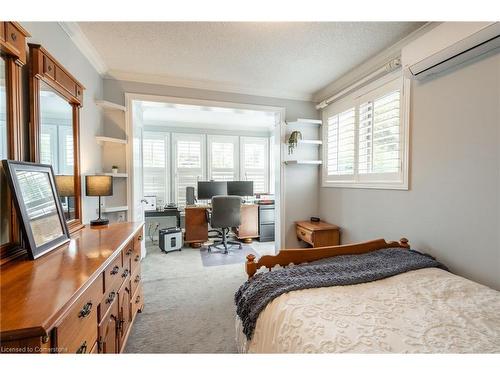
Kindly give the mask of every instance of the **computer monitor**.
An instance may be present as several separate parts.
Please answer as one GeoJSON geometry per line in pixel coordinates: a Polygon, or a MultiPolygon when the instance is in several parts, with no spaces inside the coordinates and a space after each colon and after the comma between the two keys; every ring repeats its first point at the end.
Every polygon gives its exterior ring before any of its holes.
{"type": "Polygon", "coordinates": [[[253,181],[228,181],[227,184],[227,194],[229,195],[242,196],[242,197],[247,196],[252,196],[254,195],[253,186],[253,181]]]}
{"type": "Polygon", "coordinates": [[[227,195],[227,185],[225,181],[198,181],[197,186],[197,190],[198,199],[201,200],[211,199],[213,196],[220,195],[227,195]]]}

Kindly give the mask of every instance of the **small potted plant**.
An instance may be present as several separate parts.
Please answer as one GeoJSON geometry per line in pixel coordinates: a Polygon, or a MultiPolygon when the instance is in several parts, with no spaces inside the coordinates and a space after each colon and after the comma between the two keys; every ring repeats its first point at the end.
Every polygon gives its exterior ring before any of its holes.
{"type": "Polygon", "coordinates": [[[113,174],[117,174],[118,172],[118,166],[114,165],[112,167],[112,172],[113,174]]]}
{"type": "Polygon", "coordinates": [[[289,155],[293,153],[295,147],[296,149],[298,142],[298,141],[302,139],[302,135],[300,131],[294,131],[290,134],[287,144],[288,142],[288,153],[289,155]]]}

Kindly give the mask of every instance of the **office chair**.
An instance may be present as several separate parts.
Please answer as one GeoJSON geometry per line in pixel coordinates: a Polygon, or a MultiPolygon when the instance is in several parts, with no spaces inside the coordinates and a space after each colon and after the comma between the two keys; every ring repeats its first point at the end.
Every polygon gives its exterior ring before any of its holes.
{"type": "Polygon", "coordinates": [[[209,217],[209,222],[212,228],[220,228],[219,235],[220,233],[221,240],[217,240],[207,248],[210,252],[212,247],[220,249],[219,246],[223,246],[225,255],[231,246],[238,245],[241,250],[242,246],[240,242],[228,240],[228,236],[230,228],[239,226],[241,223],[241,198],[237,196],[214,196],[211,201],[212,205],[211,215],[209,217]]]}

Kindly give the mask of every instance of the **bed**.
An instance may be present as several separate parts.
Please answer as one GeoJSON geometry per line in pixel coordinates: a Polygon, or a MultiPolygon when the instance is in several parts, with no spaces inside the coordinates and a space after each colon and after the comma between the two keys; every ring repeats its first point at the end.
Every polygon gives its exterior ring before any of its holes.
{"type": "MultiPolygon", "coordinates": [[[[250,337],[248,331],[244,332],[242,320],[237,315],[236,324],[238,348],[241,353],[500,353],[500,292],[453,274],[440,267],[428,267],[424,267],[363,283],[318,287],[288,291],[270,300],[260,312],[250,337]]],[[[246,269],[251,283],[260,267],[265,267],[271,270],[276,266],[287,267],[292,263],[296,267],[340,255],[374,253],[386,249],[409,252],[408,240],[403,239],[399,242],[389,242],[377,240],[359,244],[312,249],[283,250],[275,256],[265,256],[257,260],[252,254],[247,257],[246,269]]]]}

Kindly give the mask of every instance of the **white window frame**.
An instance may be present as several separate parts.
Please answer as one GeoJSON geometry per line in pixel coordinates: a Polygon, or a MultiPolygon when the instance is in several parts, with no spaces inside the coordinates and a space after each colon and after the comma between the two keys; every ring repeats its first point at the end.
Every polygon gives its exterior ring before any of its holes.
{"type": "MultiPolygon", "coordinates": [[[[264,189],[267,190],[263,193],[269,193],[270,189],[269,184],[269,178],[270,174],[269,165],[269,137],[262,137],[244,136],[240,136],[240,180],[246,181],[246,171],[245,164],[244,147],[245,143],[253,143],[257,142],[259,143],[263,143],[265,152],[264,159],[264,189]]],[[[261,194],[260,192],[256,194],[261,194]]]]}
{"type": "Polygon", "coordinates": [[[172,185],[174,201],[180,206],[182,206],[182,202],[179,202],[178,189],[178,178],[177,155],[177,141],[182,140],[186,140],[190,141],[195,140],[199,140],[201,143],[201,161],[200,159],[201,167],[201,174],[198,175],[198,181],[202,181],[206,179],[206,164],[207,166],[206,157],[206,135],[193,133],[194,134],[186,133],[172,133],[171,137],[172,141],[172,173],[173,171],[172,185]]]}
{"type": "Polygon", "coordinates": [[[323,110],[322,137],[324,141],[322,148],[322,156],[323,164],[321,170],[322,187],[356,188],[408,190],[409,186],[409,181],[408,177],[409,171],[410,117],[410,79],[404,77],[399,70],[393,73],[388,74],[341,99],[332,103],[323,110]],[[367,100],[381,96],[384,92],[399,88],[401,93],[400,116],[400,150],[401,166],[399,174],[358,174],[359,123],[358,119],[359,113],[359,105],[367,100]],[[327,166],[328,145],[327,141],[328,117],[353,107],[356,107],[355,141],[354,175],[342,175],[328,176],[327,166]]]}
{"type": "MultiPolygon", "coordinates": [[[[213,173],[214,169],[212,165],[212,143],[233,143],[233,166],[234,180],[237,181],[239,180],[240,170],[240,166],[239,162],[240,158],[239,145],[239,136],[223,135],[217,135],[207,134],[207,175],[209,180],[213,180],[213,173]]],[[[219,170],[224,170],[228,171],[231,169],[224,168],[226,169],[216,168],[219,170]]]]}

